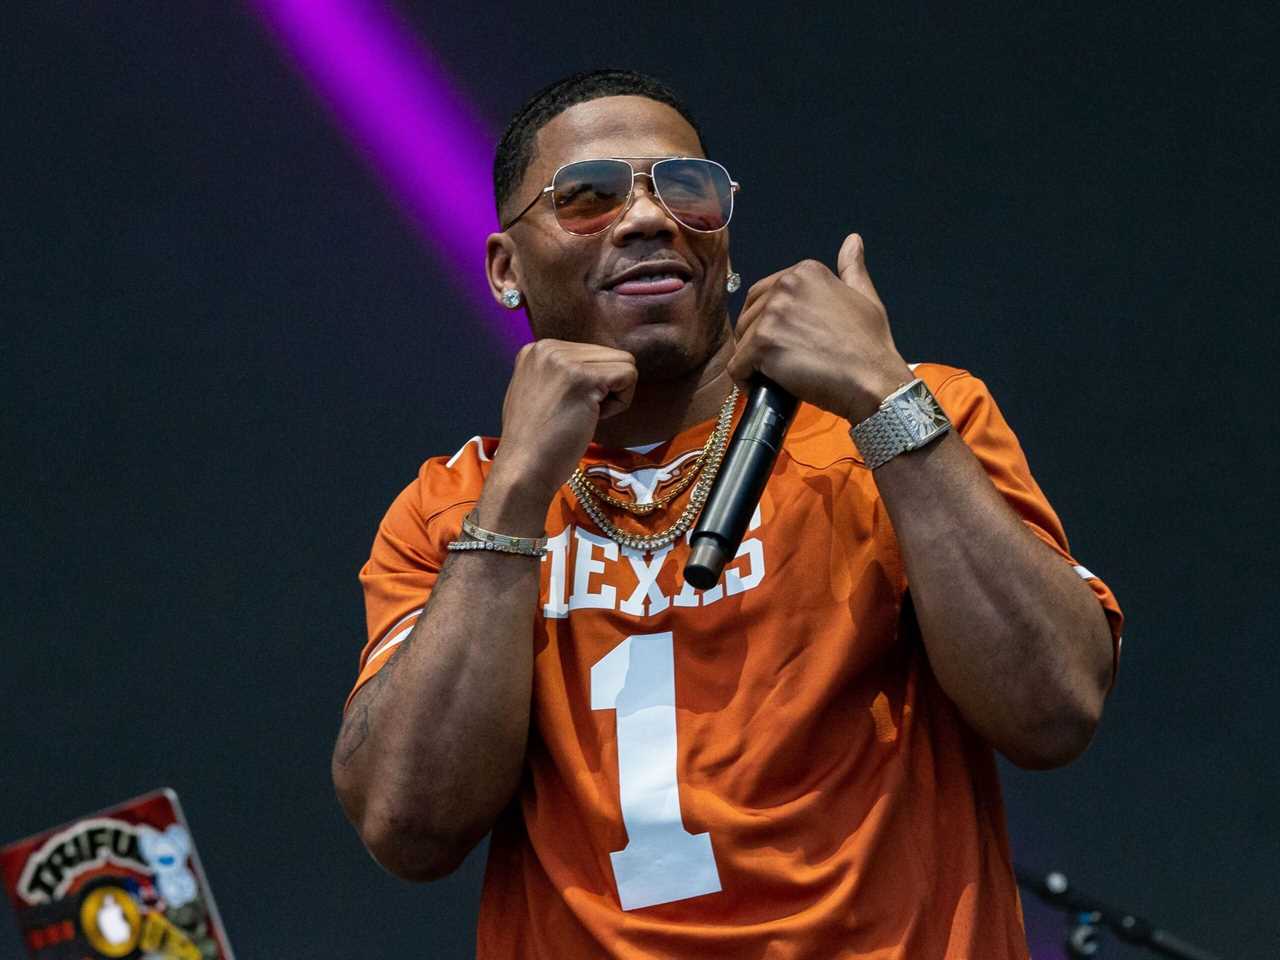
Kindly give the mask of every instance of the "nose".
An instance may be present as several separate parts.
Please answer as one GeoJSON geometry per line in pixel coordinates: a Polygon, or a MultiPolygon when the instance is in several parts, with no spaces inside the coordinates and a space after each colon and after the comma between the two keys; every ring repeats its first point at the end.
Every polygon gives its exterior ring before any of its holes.
{"type": "Polygon", "coordinates": [[[653,182],[650,173],[637,171],[630,200],[627,207],[613,228],[612,237],[615,243],[622,245],[635,239],[665,236],[674,237],[679,230],[679,226],[659,201],[653,190],[653,182]]]}

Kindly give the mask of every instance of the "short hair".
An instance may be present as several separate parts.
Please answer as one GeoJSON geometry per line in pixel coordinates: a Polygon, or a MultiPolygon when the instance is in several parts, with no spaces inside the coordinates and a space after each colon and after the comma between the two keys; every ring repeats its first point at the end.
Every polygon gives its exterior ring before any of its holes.
{"type": "Polygon", "coordinates": [[[601,69],[568,76],[542,89],[525,102],[510,120],[496,148],[493,170],[495,200],[499,213],[521,181],[535,154],[536,135],[543,126],[568,108],[583,102],[611,96],[641,96],[671,106],[688,122],[705,148],[701,130],[690,110],[669,86],[656,78],[633,71],[618,69],[601,69]]]}

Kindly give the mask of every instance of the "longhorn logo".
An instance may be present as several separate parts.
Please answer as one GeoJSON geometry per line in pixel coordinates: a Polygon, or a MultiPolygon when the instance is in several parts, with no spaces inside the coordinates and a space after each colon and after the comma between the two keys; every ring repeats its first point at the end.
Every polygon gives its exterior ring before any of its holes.
{"type": "Polygon", "coordinates": [[[632,493],[636,505],[645,505],[653,502],[655,493],[661,486],[678,478],[686,467],[702,453],[701,448],[684,453],[667,464],[657,467],[647,467],[628,472],[603,464],[593,466],[586,469],[585,473],[589,476],[605,477],[615,490],[632,493]]]}

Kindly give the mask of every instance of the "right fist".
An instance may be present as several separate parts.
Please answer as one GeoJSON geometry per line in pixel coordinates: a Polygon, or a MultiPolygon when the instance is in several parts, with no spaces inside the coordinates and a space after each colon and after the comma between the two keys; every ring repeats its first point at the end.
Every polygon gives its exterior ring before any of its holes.
{"type": "Polygon", "coordinates": [[[634,357],[628,352],[593,344],[545,339],[528,344],[519,351],[503,407],[502,435],[493,470],[547,502],[574,471],[595,431],[598,421],[615,415],[630,407],[638,375],[634,357]]]}

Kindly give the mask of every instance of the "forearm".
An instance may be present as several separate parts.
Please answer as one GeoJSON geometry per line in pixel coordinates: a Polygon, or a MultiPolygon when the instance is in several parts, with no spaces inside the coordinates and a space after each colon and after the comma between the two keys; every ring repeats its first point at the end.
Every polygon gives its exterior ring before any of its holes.
{"type": "Polygon", "coordinates": [[[1018,765],[1050,768],[1070,761],[1085,748],[1098,721],[1112,672],[1111,638],[1102,608],[1074,571],[1031,533],[999,494],[961,438],[952,433],[920,450],[899,456],[876,471],[876,480],[900,543],[910,590],[930,662],[938,681],[975,730],[1018,765]]]}
{"type": "MultiPolygon", "coordinates": [[[[515,791],[523,764],[528,732],[532,681],[532,627],[538,592],[539,562],[529,557],[476,551],[449,555],[421,618],[388,664],[366,684],[349,707],[333,758],[333,777],[344,808],[372,853],[391,871],[411,879],[429,879],[449,872],[491,825],[515,791]]],[[[487,486],[476,513],[479,525],[517,535],[541,535],[546,505],[520,504],[487,486]]]]}

